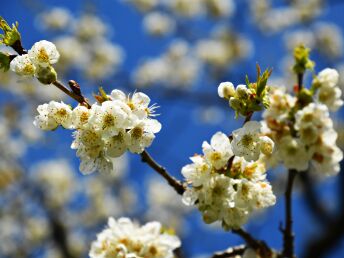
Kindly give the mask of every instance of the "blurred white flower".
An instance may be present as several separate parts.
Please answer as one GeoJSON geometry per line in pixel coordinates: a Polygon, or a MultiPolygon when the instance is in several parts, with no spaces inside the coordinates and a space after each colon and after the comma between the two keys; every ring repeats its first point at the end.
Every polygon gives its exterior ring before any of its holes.
{"type": "Polygon", "coordinates": [[[153,12],[148,14],[144,17],[143,24],[145,31],[149,34],[158,36],[165,35],[172,32],[174,30],[175,26],[175,21],[170,17],[163,13],[157,12],[153,12]]]}
{"type": "Polygon", "coordinates": [[[63,30],[68,29],[69,25],[71,28],[72,24],[71,25],[72,21],[73,21],[71,13],[67,9],[59,7],[53,7],[53,8],[40,14],[39,19],[39,26],[41,26],[45,29],[56,30],[63,30]]]}

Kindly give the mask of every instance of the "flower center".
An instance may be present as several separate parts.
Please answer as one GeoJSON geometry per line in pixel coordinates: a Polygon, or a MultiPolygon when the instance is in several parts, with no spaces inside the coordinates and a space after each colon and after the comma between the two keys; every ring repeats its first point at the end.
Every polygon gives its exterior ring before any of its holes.
{"type": "Polygon", "coordinates": [[[114,126],[115,122],[115,120],[114,116],[113,116],[110,114],[106,114],[103,119],[103,131],[106,128],[114,126]]]}
{"type": "Polygon", "coordinates": [[[246,148],[248,148],[252,147],[252,146],[254,142],[254,140],[251,134],[246,134],[241,138],[240,143],[240,144],[246,148]]]}
{"type": "Polygon", "coordinates": [[[133,138],[138,139],[142,137],[144,132],[142,128],[140,127],[135,127],[134,129],[133,127],[131,134],[133,138]]]}
{"type": "Polygon", "coordinates": [[[46,50],[44,49],[46,48],[40,48],[37,57],[41,62],[48,63],[49,61],[49,56],[46,50]]]}

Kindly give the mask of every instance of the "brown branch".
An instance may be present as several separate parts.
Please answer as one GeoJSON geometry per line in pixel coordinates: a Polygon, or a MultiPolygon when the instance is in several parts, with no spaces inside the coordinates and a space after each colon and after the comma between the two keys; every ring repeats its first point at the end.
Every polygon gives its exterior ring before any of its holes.
{"type": "Polygon", "coordinates": [[[254,112],[250,112],[250,113],[246,115],[245,119],[243,124],[245,125],[246,123],[250,121],[252,117],[254,112]]]}
{"type": "MultiPolygon", "coordinates": [[[[87,101],[84,96],[80,93],[81,94],[77,94],[73,91],[71,91],[59,81],[56,81],[52,84],[54,85],[59,89],[72,98],[82,105],[86,106],[87,108],[91,108],[91,106],[87,101]]],[[[70,81],[70,83],[71,85],[71,82],[75,82],[74,81],[70,81]]]]}
{"type": "Polygon", "coordinates": [[[27,53],[27,51],[23,48],[21,40],[17,40],[17,41],[12,44],[14,45],[11,45],[12,49],[13,49],[20,55],[28,54],[27,53]]]}
{"type": "Polygon", "coordinates": [[[169,184],[170,185],[174,188],[177,193],[181,195],[183,194],[185,190],[185,186],[179,181],[168,173],[168,171],[162,166],[155,161],[150,155],[147,151],[143,151],[140,155],[141,155],[142,161],[146,163],[154,170],[163,177],[164,177],[169,184]]]}
{"type": "Polygon", "coordinates": [[[240,228],[238,229],[233,229],[232,232],[240,236],[246,241],[247,245],[256,251],[256,253],[262,257],[267,258],[272,257],[273,253],[272,251],[264,241],[259,240],[255,239],[252,235],[240,228]]]}
{"type": "Polygon", "coordinates": [[[291,258],[295,257],[294,254],[294,237],[293,228],[292,207],[292,192],[294,180],[298,172],[294,169],[290,169],[288,172],[288,178],[287,185],[285,193],[285,228],[280,230],[283,232],[283,249],[282,256],[284,257],[291,258]]]}
{"type": "Polygon", "coordinates": [[[304,74],[303,73],[299,73],[298,75],[297,73],[298,87],[298,88],[299,93],[302,89],[303,85],[303,76],[304,74]]]}
{"type": "Polygon", "coordinates": [[[243,254],[247,248],[245,245],[239,245],[241,246],[232,247],[227,249],[227,250],[221,252],[217,252],[210,258],[233,258],[239,255],[243,255],[243,254]]]}
{"type": "MultiPolygon", "coordinates": [[[[85,97],[81,94],[80,86],[73,80],[69,80],[69,85],[71,89],[71,91],[59,81],[57,80],[52,84],[55,86],[59,89],[82,105],[86,106],[87,108],[91,108],[91,106],[87,101],[85,97]]],[[[23,48],[21,40],[17,40],[11,47],[20,55],[28,54],[27,53],[27,51],[23,48]]],[[[13,60],[14,59],[16,55],[12,55],[9,57],[13,60]]]]}

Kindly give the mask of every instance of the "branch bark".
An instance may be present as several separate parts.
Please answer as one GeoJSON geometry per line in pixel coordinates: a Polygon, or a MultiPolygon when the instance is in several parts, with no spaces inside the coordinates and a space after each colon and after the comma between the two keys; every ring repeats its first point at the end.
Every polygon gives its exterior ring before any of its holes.
{"type": "Polygon", "coordinates": [[[294,252],[294,237],[293,228],[292,207],[292,192],[294,180],[298,172],[294,169],[290,169],[288,172],[288,178],[287,185],[285,193],[285,228],[280,230],[283,232],[283,247],[282,256],[284,257],[291,258],[295,257],[294,252]]]}
{"type": "Polygon", "coordinates": [[[155,161],[150,155],[147,151],[143,151],[140,155],[141,155],[142,161],[146,163],[154,170],[159,174],[168,182],[170,186],[172,186],[177,193],[181,195],[183,194],[185,190],[185,186],[178,180],[169,174],[169,172],[162,166],[155,161]]]}

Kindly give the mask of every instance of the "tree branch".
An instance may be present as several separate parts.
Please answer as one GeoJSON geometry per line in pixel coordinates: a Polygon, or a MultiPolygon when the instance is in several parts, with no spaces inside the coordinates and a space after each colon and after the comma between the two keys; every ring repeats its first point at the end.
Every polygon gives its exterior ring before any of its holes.
{"type": "Polygon", "coordinates": [[[288,178],[287,185],[285,193],[285,228],[280,230],[283,232],[283,249],[282,256],[284,257],[291,258],[295,257],[294,254],[294,237],[293,228],[292,207],[292,191],[294,180],[298,172],[294,169],[290,169],[288,172],[288,178]]]}
{"type": "Polygon", "coordinates": [[[146,163],[154,170],[163,177],[164,177],[169,184],[170,185],[174,188],[177,193],[181,195],[183,194],[185,190],[185,186],[179,181],[168,173],[168,171],[162,166],[155,161],[150,155],[147,151],[143,151],[140,155],[141,155],[142,161],[146,163]]]}
{"type": "MultiPolygon", "coordinates": [[[[83,96],[80,91],[80,94],[76,94],[75,92],[71,91],[59,81],[56,81],[52,84],[54,85],[59,89],[72,98],[82,105],[86,106],[87,108],[91,108],[91,106],[87,101],[84,96],[83,96]]],[[[69,82],[73,82],[75,81],[71,81],[69,82]]]]}

